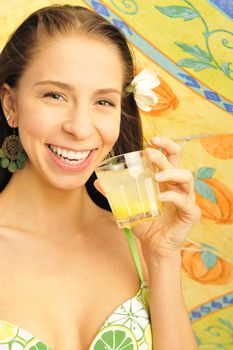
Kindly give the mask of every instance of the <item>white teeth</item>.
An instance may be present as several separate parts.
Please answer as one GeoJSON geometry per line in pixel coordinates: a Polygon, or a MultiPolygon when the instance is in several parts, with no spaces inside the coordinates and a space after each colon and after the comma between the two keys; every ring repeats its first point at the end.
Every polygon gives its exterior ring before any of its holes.
{"type": "Polygon", "coordinates": [[[62,157],[67,157],[68,153],[66,150],[61,150],[60,153],[56,152],[57,153],[60,155],[64,156],[62,157]]]}
{"type": "Polygon", "coordinates": [[[60,148],[53,145],[51,145],[49,146],[52,151],[58,155],[67,159],[63,159],[63,160],[66,164],[66,161],[68,162],[67,164],[78,164],[85,160],[89,155],[91,151],[79,152],[71,151],[63,149],[60,148]]]}
{"type": "Polygon", "coordinates": [[[81,159],[77,161],[71,161],[67,159],[62,158],[62,159],[65,164],[74,165],[80,164],[85,160],[81,159]]]}
{"type": "Polygon", "coordinates": [[[69,153],[69,157],[67,158],[74,159],[75,159],[75,152],[71,151],[69,153]]]}

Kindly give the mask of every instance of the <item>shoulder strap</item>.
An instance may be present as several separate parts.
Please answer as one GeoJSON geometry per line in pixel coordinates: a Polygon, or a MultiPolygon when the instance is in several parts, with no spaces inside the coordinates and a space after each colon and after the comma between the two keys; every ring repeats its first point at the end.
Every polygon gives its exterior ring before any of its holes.
{"type": "Polygon", "coordinates": [[[141,283],[142,281],[143,283],[144,279],[143,271],[140,259],[138,252],[138,250],[135,241],[132,231],[128,228],[123,228],[124,232],[128,241],[129,246],[135,263],[138,273],[141,283]]]}

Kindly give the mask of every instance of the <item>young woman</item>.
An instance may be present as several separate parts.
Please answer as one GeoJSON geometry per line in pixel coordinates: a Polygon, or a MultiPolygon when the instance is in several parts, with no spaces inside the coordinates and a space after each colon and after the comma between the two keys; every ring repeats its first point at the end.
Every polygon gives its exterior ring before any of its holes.
{"type": "Polygon", "coordinates": [[[10,38],[0,56],[0,85],[1,89],[0,132],[1,139],[0,250],[0,349],[46,349],[61,350],[96,349],[141,350],[152,349],[151,334],[154,350],[196,350],[197,348],[183,300],[180,283],[181,260],[180,256],[181,246],[192,226],[199,220],[200,212],[195,203],[193,180],[189,171],[178,168],[180,150],[178,145],[165,137],[156,137],[151,140],[151,147],[146,150],[147,158],[160,169],[155,180],[162,185],[161,199],[164,203],[164,214],[158,219],[136,226],[127,237],[122,230],[118,229],[104,197],[97,191],[100,187],[93,174],[96,166],[113,149],[116,154],[142,149],[142,134],[138,109],[133,95],[125,92],[134,78],[133,60],[125,38],[120,31],[94,12],[78,6],[60,5],[40,9],[27,18],[10,38]],[[148,286],[150,295],[149,305],[147,296],[148,286]]]}

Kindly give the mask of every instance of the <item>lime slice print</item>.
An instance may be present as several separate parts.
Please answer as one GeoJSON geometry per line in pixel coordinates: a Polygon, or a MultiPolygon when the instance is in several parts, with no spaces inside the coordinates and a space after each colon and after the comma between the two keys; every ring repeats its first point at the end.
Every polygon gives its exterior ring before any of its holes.
{"type": "Polygon", "coordinates": [[[29,342],[28,342],[24,348],[24,350],[51,350],[50,348],[36,338],[31,339],[29,342]]]}
{"type": "Polygon", "coordinates": [[[0,321],[0,344],[8,343],[16,337],[18,332],[18,327],[9,323],[4,321],[0,321]]]}
{"type": "Polygon", "coordinates": [[[114,313],[110,316],[106,322],[105,326],[109,325],[113,326],[114,325],[120,325],[128,328],[134,335],[137,341],[140,342],[144,336],[144,331],[146,327],[149,322],[148,313],[140,297],[133,297],[124,303],[114,311],[114,313]]]}
{"type": "Polygon", "coordinates": [[[92,343],[89,350],[136,350],[138,349],[136,340],[133,334],[128,328],[121,326],[109,326],[107,327],[102,329],[92,343]]]}

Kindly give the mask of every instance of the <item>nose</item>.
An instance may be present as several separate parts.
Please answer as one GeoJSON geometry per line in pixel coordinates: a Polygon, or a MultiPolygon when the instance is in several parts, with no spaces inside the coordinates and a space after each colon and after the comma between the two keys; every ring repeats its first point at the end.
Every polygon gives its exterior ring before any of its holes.
{"type": "Polygon", "coordinates": [[[64,121],[62,125],[62,129],[63,131],[72,135],[79,140],[86,139],[92,135],[94,131],[94,126],[92,122],[92,119],[91,114],[88,107],[83,104],[79,104],[79,106],[75,106],[77,107],[71,109],[69,114],[64,121]]]}

